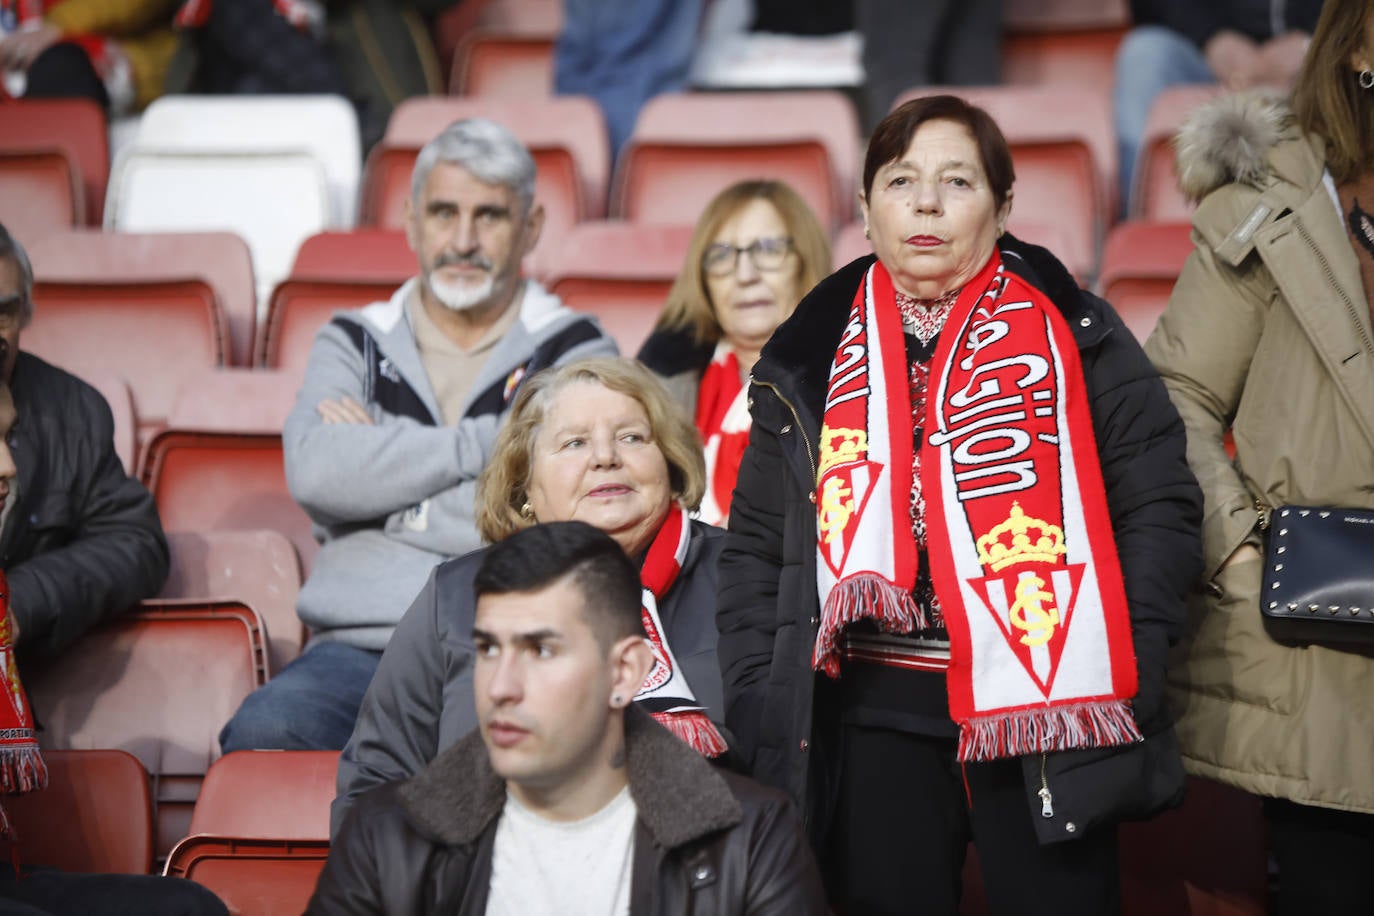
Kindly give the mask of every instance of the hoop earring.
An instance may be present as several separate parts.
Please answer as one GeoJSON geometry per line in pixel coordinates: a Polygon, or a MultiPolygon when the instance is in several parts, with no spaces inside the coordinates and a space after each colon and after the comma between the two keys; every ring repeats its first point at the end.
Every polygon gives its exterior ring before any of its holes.
{"type": "Polygon", "coordinates": [[[1374,72],[1369,69],[1365,69],[1360,71],[1358,78],[1359,85],[1362,89],[1367,90],[1374,88],[1374,72]]]}
{"type": "Polygon", "coordinates": [[[535,519],[534,512],[530,503],[527,501],[524,502],[519,511],[522,518],[532,521],[535,519]]]}

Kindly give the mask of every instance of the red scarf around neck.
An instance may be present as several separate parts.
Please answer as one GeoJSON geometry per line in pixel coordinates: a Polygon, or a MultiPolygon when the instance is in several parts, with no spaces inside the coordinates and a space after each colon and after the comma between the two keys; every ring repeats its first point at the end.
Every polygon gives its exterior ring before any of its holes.
{"type": "Polygon", "coordinates": [[[711,361],[704,371],[699,387],[695,421],[704,445],[708,486],[698,516],[706,523],[723,527],[728,524],[729,508],[743,455],[748,445],[750,422],[747,393],[741,379],[738,359],[730,345],[723,340],[717,344],[711,361]]]}
{"type": "Polygon", "coordinates": [[[654,664],[634,700],[658,721],[704,756],[714,757],[726,752],[727,744],[696,699],[687,679],[680,670],[658,610],[659,604],[671,588],[681,570],[690,542],[690,523],[685,510],[675,506],[670,511],[647,551],[641,570],[643,591],[642,620],[654,658],[654,664]]]}
{"type": "MultiPolygon", "coordinates": [[[[13,634],[9,622],[9,587],[4,573],[0,571],[0,673],[3,677],[4,698],[0,700],[0,790],[7,794],[20,794],[47,786],[48,774],[38,746],[33,718],[26,693],[21,683],[15,658],[13,634]]],[[[0,834],[16,840],[14,831],[4,810],[0,807],[0,834]]]]}
{"type": "MultiPolygon", "coordinates": [[[[996,250],[984,269],[964,287],[947,321],[932,362],[919,485],[926,496],[929,560],[950,636],[949,699],[951,715],[960,727],[960,760],[984,760],[1075,748],[1111,746],[1142,740],[1128,704],[1138,688],[1128,612],[1101,475],[1087,393],[1075,340],[1055,305],[1040,291],[1004,268],[996,250]]],[[[869,618],[889,632],[908,633],[925,624],[910,595],[918,560],[909,522],[911,423],[903,343],[891,280],[881,263],[874,263],[856,297],[830,373],[821,437],[817,491],[818,579],[824,611],[813,660],[817,669],[839,677],[838,640],[845,625],[869,618]]]]}

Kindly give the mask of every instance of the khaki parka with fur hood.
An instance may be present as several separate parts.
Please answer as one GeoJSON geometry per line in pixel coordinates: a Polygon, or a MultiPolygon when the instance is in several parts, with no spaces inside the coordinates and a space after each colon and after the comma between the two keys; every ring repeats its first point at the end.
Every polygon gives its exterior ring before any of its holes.
{"type": "Polygon", "coordinates": [[[1271,96],[1245,95],[1220,99],[1195,115],[1180,133],[1178,161],[1184,192],[1201,201],[1192,221],[1194,246],[1164,314],[1146,347],[1188,429],[1188,460],[1204,491],[1205,586],[1192,602],[1188,637],[1175,653],[1170,675],[1185,763],[1190,771],[1252,792],[1327,807],[1374,814],[1374,655],[1278,642],[1267,633],[1259,612],[1262,561],[1222,564],[1242,542],[1262,546],[1255,501],[1269,507],[1287,504],[1374,508],[1374,331],[1356,259],[1324,168],[1324,142],[1299,131],[1286,104],[1271,96]],[[1235,459],[1229,458],[1222,442],[1228,426],[1234,435],[1235,459]]]}

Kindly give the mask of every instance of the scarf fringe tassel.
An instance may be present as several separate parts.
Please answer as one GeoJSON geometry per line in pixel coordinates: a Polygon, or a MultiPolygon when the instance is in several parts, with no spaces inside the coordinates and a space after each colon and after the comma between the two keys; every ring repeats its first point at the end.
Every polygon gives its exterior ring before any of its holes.
{"type": "Polygon", "coordinates": [[[654,718],[677,737],[685,742],[704,757],[714,758],[728,751],[728,746],[722,735],[705,713],[699,711],[679,712],[665,712],[652,712],[654,718]]]}
{"type": "Polygon", "coordinates": [[[28,747],[0,748],[0,790],[8,794],[24,793],[45,787],[48,781],[48,771],[38,748],[35,744],[28,747]]]}
{"type": "Polygon", "coordinates": [[[813,669],[822,671],[834,679],[840,675],[839,642],[844,628],[862,619],[874,619],[883,631],[900,634],[926,629],[928,624],[925,614],[909,593],[903,592],[881,577],[871,573],[862,573],[850,577],[835,585],[827,597],[823,611],[822,623],[813,656],[813,669]]]}
{"type": "Polygon", "coordinates": [[[1069,748],[1098,748],[1136,743],[1144,741],[1126,700],[1109,700],[1058,707],[1018,710],[1009,713],[970,720],[961,730],[958,757],[961,762],[982,761],[1057,751],[1069,748]]]}

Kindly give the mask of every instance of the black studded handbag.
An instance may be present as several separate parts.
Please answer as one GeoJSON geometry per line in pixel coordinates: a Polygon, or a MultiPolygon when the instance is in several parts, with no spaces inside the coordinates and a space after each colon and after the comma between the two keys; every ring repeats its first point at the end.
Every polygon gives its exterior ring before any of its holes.
{"type": "Polygon", "coordinates": [[[1260,605],[1272,636],[1302,642],[1374,644],[1374,510],[1286,505],[1274,509],[1270,515],[1260,605]]]}

